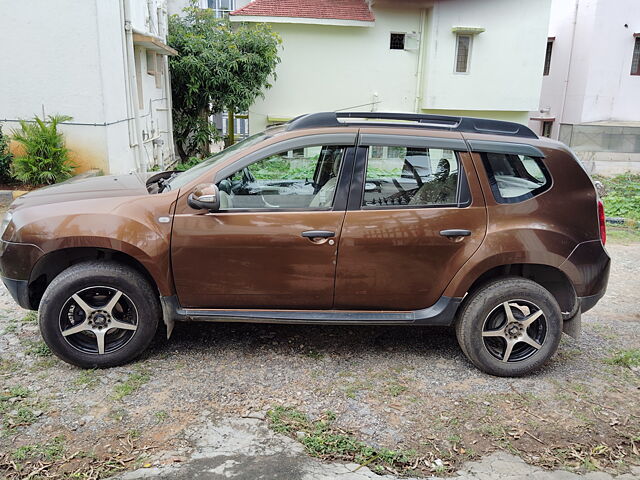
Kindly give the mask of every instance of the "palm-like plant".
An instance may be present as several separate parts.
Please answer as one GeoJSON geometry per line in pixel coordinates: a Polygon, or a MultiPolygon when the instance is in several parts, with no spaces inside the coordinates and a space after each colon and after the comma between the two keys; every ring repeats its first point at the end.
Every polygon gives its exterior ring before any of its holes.
{"type": "Polygon", "coordinates": [[[65,146],[63,134],[58,131],[58,125],[63,122],[71,120],[70,116],[54,115],[45,120],[35,116],[32,123],[21,119],[20,124],[21,128],[12,130],[14,140],[21,144],[24,150],[24,154],[14,158],[13,166],[15,178],[25,183],[36,185],[51,184],[64,180],[70,177],[75,166],[69,159],[68,150],[65,146]]]}

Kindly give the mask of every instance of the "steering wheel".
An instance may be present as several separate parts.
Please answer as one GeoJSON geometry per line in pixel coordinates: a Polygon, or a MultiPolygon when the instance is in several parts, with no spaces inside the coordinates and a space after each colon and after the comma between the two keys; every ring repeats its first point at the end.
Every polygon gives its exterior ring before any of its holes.
{"type": "Polygon", "coordinates": [[[408,167],[417,183],[417,186],[420,187],[424,184],[422,179],[418,173],[416,168],[410,163],[405,159],[404,164],[404,165],[408,167]]]}
{"type": "Polygon", "coordinates": [[[257,182],[255,177],[251,172],[248,167],[246,167],[242,169],[242,174],[243,182],[246,186],[246,184],[257,182]]]}

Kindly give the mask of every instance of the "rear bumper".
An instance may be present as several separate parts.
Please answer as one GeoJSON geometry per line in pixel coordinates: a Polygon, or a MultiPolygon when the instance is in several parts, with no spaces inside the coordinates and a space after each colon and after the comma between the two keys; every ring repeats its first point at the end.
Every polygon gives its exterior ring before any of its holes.
{"type": "Polygon", "coordinates": [[[579,243],[566,260],[559,267],[567,276],[571,282],[575,290],[576,294],[581,300],[583,312],[593,307],[599,299],[603,297],[606,291],[609,277],[610,265],[611,260],[600,240],[579,243]]]}
{"type": "Polygon", "coordinates": [[[593,308],[597,303],[605,294],[607,290],[603,290],[597,294],[589,296],[582,297],[578,297],[580,304],[582,314],[583,313],[593,308]]]}
{"type": "Polygon", "coordinates": [[[2,281],[9,292],[15,301],[23,308],[27,309],[31,309],[29,298],[28,284],[28,280],[17,280],[1,277],[2,281]]]}

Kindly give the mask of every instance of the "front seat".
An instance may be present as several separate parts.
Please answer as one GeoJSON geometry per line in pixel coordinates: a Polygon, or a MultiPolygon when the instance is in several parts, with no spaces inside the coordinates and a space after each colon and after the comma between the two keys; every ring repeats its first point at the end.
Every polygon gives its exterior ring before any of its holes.
{"type": "Polygon", "coordinates": [[[442,158],[439,162],[436,171],[432,180],[423,184],[414,195],[409,202],[409,205],[426,205],[443,203],[444,197],[447,197],[447,181],[450,176],[450,162],[446,159],[442,158]]]}
{"type": "Polygon", "coordinates": [[[312,207],[326,207],[332,204],[336,189],[341,162],[341,152],[338,150],[334,155],[332,169],[332,175],[319,190],[312,200],[309,206],[312,207]]]}

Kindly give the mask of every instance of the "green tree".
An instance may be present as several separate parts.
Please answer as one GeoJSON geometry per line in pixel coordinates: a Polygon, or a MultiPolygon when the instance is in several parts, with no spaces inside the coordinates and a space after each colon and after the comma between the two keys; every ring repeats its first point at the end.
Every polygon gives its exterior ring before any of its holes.
{"type": "MultiPolygon", "coordinates": [[[[248,24],[232,25],[228,19],[218,19],[212,10],[199,8],[193,5],[183,10],[184,16],[173,15],[169,18],[168,44],[178,51],[179,55],[170,58],[173,107],[174,135],[179,155],[184,162],[190,157],[207,155],[212,141],[220,140],[218,132],[209,121],[209,116],[226,110],[232,114],[246,110],[264,91],[272,86],[270,82],[275,78],[275,66],[279,63],[278,48],[281,42],[280,37],[264,24],[248,24]]],[[[227,143],[233,143],[232,137],[227,143]]]]}
{"type": "Polygon", "coordinates": [[[35,116],[33,121],[20,120],[20,129],[13,129],[13,139],[20,143],[25,153],[15,157],[13,164],[15,178],[25,183],[36,185],[50,184],[62,181],[70,177],[75,166],[69,159],[68,155],[69,151],[65,146],[63,134],[58,131],[58,125],[63,122],[71,120],[70,116],[54,115],[45,120],[35,116]]]}

